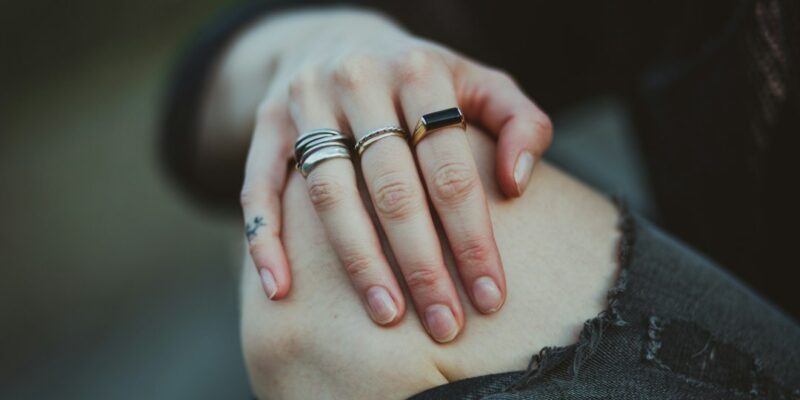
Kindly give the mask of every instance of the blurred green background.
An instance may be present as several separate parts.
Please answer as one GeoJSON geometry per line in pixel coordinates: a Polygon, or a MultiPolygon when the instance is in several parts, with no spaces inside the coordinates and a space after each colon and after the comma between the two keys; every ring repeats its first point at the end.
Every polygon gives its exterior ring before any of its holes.
{"type": "Polygon", "coordinates": [[[186,37],[223,5],[213,1],[178,1],[106,2],[81,0],[68,2],[2,2],[0,16],[0,234],[0,399],[73,398],[77,399],[246,398],[249,394],[239,351],[236,282],[238,227],[236,221],[202,212],[181,197],[162,173],[156,154],[156,118],[167,73],[186,37]]]}
{"type": "MultiPolygon", "coordinates": [[[[188,36],[228,3],[208,0],[178,1],[104,2],[79,0],[70,2],[1,2],[0,17],[0,255],[0,399],[193,399],[248,398],[249,393],[239,348],[236,282],[240,251],[240,223],[236,218],[208,213],[189,202],[164,175],[157,156],[157,118],[167,74],[188,36]]],[[[549,158],[603,191],[625,193],[635,209],[652,216],[652,204],[629,131],[624,105],[615,98],[594,99],[555,118],[557,136],[549,158]]]]}

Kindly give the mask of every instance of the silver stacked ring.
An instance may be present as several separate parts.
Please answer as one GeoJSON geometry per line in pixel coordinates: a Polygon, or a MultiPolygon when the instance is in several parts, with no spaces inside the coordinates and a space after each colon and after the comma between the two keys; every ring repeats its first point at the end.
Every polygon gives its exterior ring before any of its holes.
{"type": "Polygon", "coordinates": [[[332,129],[319,129],[304,133],[297,140],[294,147],[294,155],[297,169],[305,178],[319,164],[326,160],[334,158],[351,158],[351,140],[340,132],[332,129]]]}
{"type": "Polygon", "coordinates": [[[395,136],[407,139],[408,135],[405,129],[397,126],[386,126],[369,132],[356,142],[355,147],[356,154],[361,157],[364,151],[372,144],[384,138],[391,136],[395,136]]]}

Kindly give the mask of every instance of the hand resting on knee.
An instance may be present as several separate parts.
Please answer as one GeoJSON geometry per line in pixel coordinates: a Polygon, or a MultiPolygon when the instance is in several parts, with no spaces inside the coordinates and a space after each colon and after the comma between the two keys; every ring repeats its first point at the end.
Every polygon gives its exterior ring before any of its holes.
{"type": "MultiPolygon", "coordinates": [[[[616,278],[617,211],[609,201],[546,163],[535,169],[530,186],[522,198],[510,200],[501,195],[494,180],[494,143],[489,136],[470,126],[467,133],[488,199],[495,235],[507,274],[508,298],[502,312],[484,317],[467,306],[467,323],[462,334],[452,343],[440,346],[426,335],[415,315],[405,315],[402,321],[392,327],[379,327],[370,320],[327,239],[299,174],[290,174],[284,196],[282,237],[294,276],[293,290],[285,300],[271,303],[264,296],[250,257],[244,257],[242,284],[242,337],[244,354],[254,392],[259,399],[404,398],[431,387],[467,377],[524,369],[531,355],[545,346],[563,346],[575,341],[584,321],[593,317],[605,307],[606,293],[616,278]]],[[[458,294],[467,302],[461,287],[458,294]]],[[[452,273],[452,256],[447,261],[452,273]]]]}

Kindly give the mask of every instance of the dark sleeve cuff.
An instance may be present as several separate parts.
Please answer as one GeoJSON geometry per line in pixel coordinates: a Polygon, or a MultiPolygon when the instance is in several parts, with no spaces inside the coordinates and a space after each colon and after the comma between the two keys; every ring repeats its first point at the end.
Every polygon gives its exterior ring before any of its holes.
{"type": "Polygon", "coordinates": [[[268,13],[312,2],[294,1],[276,1],[251,1],[224,11],[198,32],[183,50],[169,77],[163,104],[160,125],[160,156],[168,171],[183,189],[205,204],[213,206],[234,204],[236,200],[229,190],[204,183],[197,173],[197,131],[202,97],[220,54],[234,37],[246,26],[268,13]]]}

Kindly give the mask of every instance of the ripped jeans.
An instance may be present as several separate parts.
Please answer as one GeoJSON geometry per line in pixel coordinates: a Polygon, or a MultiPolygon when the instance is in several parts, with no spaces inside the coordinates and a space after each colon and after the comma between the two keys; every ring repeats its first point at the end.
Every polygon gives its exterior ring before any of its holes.
{"type": "Polygon", "coordinates": [[[577,343],[567,347],[547,348],[532,356],[528,370],[476,377],[443,385],[413,396],[413,400],[438,399],[600,399],[800,399],[800,329],[796,322],[762,299],[711,262],[640,218],[629,215],[624,210],[619,224],[623,235],[619,247],[619,261],[622,268],[617,284],[608,294],[608,308],[595,318],[586,322],[577,343]]]}

